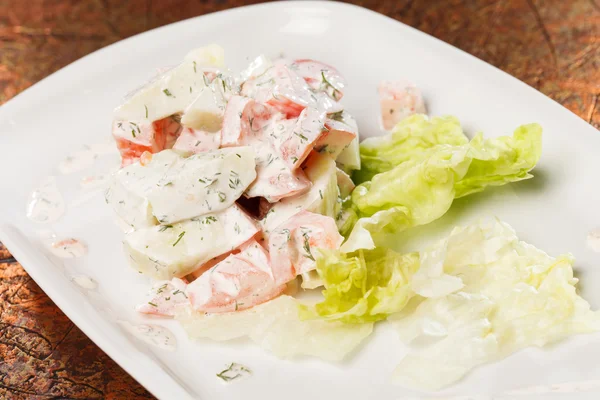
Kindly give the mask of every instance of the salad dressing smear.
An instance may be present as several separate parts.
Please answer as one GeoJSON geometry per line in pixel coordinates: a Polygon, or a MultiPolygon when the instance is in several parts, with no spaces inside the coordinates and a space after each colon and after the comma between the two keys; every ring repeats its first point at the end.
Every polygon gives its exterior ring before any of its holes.
{"type": "Polygon", "coordinates": [[[84,149],[72,153],[59,163],[58,168],[61,174],[67,175],[81,171],[92,166],[99,157],[103,155],[116,154],[117,152],[114,143],[100,143],[84,146],[84,149]]]}
{"type": "Polygon", "coordinates": [[[134,324],[124,321],[120,321],[121,326],[134,337],[148,344],[165,350],[172,351],[176,350],[177,345],[175,336],[170,330],[162,326],[154,324],[134,324]]]}
{"type": "Polygon", "coordinates": [[[87,254],[87,247],[84,243],[77,239],[71,238],[67,238],[69,239],[64,239],[53,242],[49,247],[50,251],[55,255],[62,258],[77,258],[82,257],[87,254]]]}
{"type": "Polygon", "coordinates": [[[57,186],[55,177],[51,176],[43,181],[40,186],[31,193],[28,201],[26,214],[29,219],[38,223],[51,223],[56,221],[65,213],[65,201],[57,186]]]}

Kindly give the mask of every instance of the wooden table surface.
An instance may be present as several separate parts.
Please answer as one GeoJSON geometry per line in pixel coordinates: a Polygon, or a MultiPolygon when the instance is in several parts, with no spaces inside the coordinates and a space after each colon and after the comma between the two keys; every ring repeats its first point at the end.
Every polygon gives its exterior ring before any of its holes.
{"type": "MultiPolygon", "coordinates": [[[[435,36],[480,58],[510,73],[564,105],[597,128],[600,124],[600,3],[593,0],[366,0],[352,2],[380,12],[435,36]]],[[[142,399],[153,397],[99,349],[62,313],[0,244],[0,399],[97,399],[142,399]]],[[[258,1],[228,0],[0,0],[0,105],[44,77],[88,53],[124,38],[171,22],[258,1]]],[[[3,187],[0,174],[0,192],[11,190],[3,187]]]]}

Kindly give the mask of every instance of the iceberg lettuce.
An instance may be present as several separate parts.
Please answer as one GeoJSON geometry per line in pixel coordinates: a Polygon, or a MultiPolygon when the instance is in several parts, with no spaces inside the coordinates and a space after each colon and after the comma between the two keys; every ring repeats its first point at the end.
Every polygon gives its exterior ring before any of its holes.
{"type": "MultiPolygon", "coordinates": [[[[344,246],[344,251],[353,251],[360,248],[373,248],[377,243],[377,235],[401,232],[406,229],[432,222],[447,212],[454,199],[484,190],[488,186],[496,186],[531,178],[529,172],[541,157],[541,128],[537,123],[518,127],[512,136],[485,140],[479,134],[470,142],[463,144],[440,144],[424,149],[423,143],[429,143],[442,137],[446,142],[459,141],[457,132],[450,130],[444,135],[433,136],[430,129],[422,133],[431,136],[431,141],[417,141],[419,146],[408,146],[414,149],[413,153],[393,158],[400,163],[388,170],[374,175],[372,179],[358,185],[351,195],[351,203],[345,207],[355,213],[357,221],[344,246]],[[370,238],[368,233],[375,234],[370,238]]],[[[392,158],[386,155],[389,151],[384,142],[382,146],[382,160],[392,158]]],[[[457,122],[449,117],[444,123],[454,127],[457,122]]],[[[369,150],[376,154],[374,143],[369,150]]],[[[372,164],[374,169],[380,168],[380,164],[372,164]]],[[[410,131],[412,136],[419,136],[415,131],[410,131]]],[[[419,116],[408,118],[413,121],[419,116]]],[[[434,118],[429,124],[439,120],[434,118]]],[[[370,164],[365,161],[366,168],[370,164]]]]}
{"type": "Polygon", "coordinates": [[[536,164],[541,156],[542,146],[542,128],[537,123],[519,126],[514,132],[512,137],[508,136],[484,140],[482,135],[478,134],[470,143],[469,150],[472,161],[466,174],[455,184],[455,197],[458,198],[484,190],[488,186],[496,186],[531,178],[532,176],[529,172],[536,164]]]}
{"type": "Polygon", "coordinates": [[[600,314],[590,310],[590,305],[576,293],[577,279],[573,277],[573,257],[568,254],[555,258],[518,239],[513,229],[498,220],[460,228],[456,228],[447,239],[420,255],[423,261],[426,257],[436,261],[423,266],[413,277],[410,286],[424,298],[415,311],[400,318],[392,317],[396,329],[406,344],[418,339],[422,342],[435,342],[410,353],[401,361],[394,373],[394,379],[405,386],[421,390],[437,390],[458,380],[477,365],[497,360],[526,347],[550,344],[570,335],[600,330],[600,314]],[[450,277],[463,283],[452,288],[445,283],[450,277]]]}
{"type": "Polygon", "coordinates": [[[421,157],[429,150],[438,145],[463,145],[469,142],[463,131],[457,118],[452,116],[435,117],[430,119],[424,114],[416,114],[404,119],[394,127],[392,133],[382,136],[367,138],[360,145],[361,169],[353,173],[353,179],[355,183],[361,183],[372,179],[376,174],[387,171],[409,160],[415,160],[415,157],[421,157]]]}
{"type": "Polygon", "coordinates": [[[403,255],[381,247],[374,250],[360,250],[355,253],[346,254],[335,250],[319,250],[317,257],[317,270],[324,283],[325,288],[323,292],[324,300],[313,307],[304,305],[300,306],[300,316],[304,319],[320,318],[332,321],[341,321],[351,323],[359,323],[385,319],[388,315],[402,310],[412,295],[409,283],[410,278],[419,267],[419,258],[417,252],[403,255]]]}
{"type": "Polygon", "coordinates": [[[372,333],[373,324],[350,325],[337,322],[331,322],[319,320],[301,321],[298,315],[298,303],[294,298],[285,295],[243,311],[218,314],[205,314],[188,309],[176,316],[189,336],[195,339],[207,339],[219,341],[226,341],[241,338],[249,338],[263,348],[273,353],[278,357],[287,358],[304,355],[313,356],[332,361],[339,361],[358,347],[365,338],[372,333]]]}

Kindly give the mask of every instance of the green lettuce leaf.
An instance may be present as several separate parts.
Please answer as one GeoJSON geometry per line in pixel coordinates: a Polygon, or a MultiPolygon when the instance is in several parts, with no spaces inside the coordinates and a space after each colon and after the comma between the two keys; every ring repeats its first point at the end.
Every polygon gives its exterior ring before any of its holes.
{"type": "Polygon", "coordinates": [[[353,179],[355,183],[361,183],[372,179],[376,174],[387,171],[405,162],[422,156],[435,146],[444,144],[451,145],[464,145],[469,141],[463,132],[458,119],[452,116],[437,117],[429,119],[426,115],[416,114],[401,120],[390,134],[366,139],[360,144],[361,169],[354,172],[353,179]]]}
{"type": "Polygon", "coordinates": [[[434,146],[425,151],[421,151],[414,157],[403,161],[392,169],[373,176],[372,180],[360,184],[352,193],[351,200],[352,204],[345,206],[356,214],[357,221],[343,247],[344,252],[353,251],[362,248],[372,248],[378,243],[377,236],[400,232],[409,228],[429,223],[439,218],[446,213],[455,198],[482,191],[488,186],[496,186],[531,178],[530,170],[535,166],[541,155],[541,127],[537,124],[528,124],[517,128],[512,137],[503,137],[485,140],[479,134],[469,143],[458,145],[443,144],[434,146]],[[374,235],[370,239],[366,233],[374,235]]]}
{"type": "Polygon", "coordinates": [[[473,158],[466,175],[455,185],[455,197],[458,198],[484,190],[488,186],[498,186],[509,182],[513,182],[531,178],[530,170],[534,168],[541,155],[542,147],[542,128],[537,124],[529,124],[518,127],[514,132],[512,137],[506,136],[498,138],[484,140],[480,133],[470,142],[469,156],[473,158]]]}
{"type": "Polygon", "coordinates": [[[358,218],[358,213],[354,207],[347,208],[344,212],[349,216],[347,222],[339,232],[346,237],[346,241],[342,245],[340,249],[343,253],[348,253],[356,251],[360,249],[372,249],[376,248],[376,243],[380,245],[395,234],[400,232],[411,225],[409,210],[405,207],[400,206],[380,211],[369,217],[358,218]],[[349,225],[354,220],[354,225],[349,225]]]}
{"type": "Polygon", "coordinates": [[[361,323],[385,319],[388,315],[402,310],[412,296],[412,292],[408,283],[411,277],[419,267],[419,254],[413,253],[402,255],[384,248],[378,248],[374,250],[360,250],[354,253],[346,254],[338,251],[326,250],[321,249],[317,258],[317,272],[323,281],[325,288],[323,292],[324,300],[313,307],[305,305],[300,306],[300,315],[302,319],[309,319],[320,318],[332,321],[340,321],[348,323],[361,323]]]}

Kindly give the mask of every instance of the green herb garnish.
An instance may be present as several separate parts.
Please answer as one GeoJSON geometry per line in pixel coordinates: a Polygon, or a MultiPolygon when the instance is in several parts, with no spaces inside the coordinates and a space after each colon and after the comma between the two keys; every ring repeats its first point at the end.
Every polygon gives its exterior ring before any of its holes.
{"type": "Polygon", "coordinates": [[[231,189],[235,189],[240,186],[242,185],[242,183],[239,177],[239,174],[236,172],[232,170],[231,172],[230,170],[229,186],[231,189]]]}
{"type": "Polygon", "coordinates": [[[171,225],[163,225],[159,230],[159,232],[163,232],[167,229],[172,228],[174,227],[171,225]]]}
{"type": "MultiPolygon", "coordinates": [[[[228,382],[244,376],[244,373],[248,374],[252,373],[250,369],[240,364],[235,363],[231,363],[228,368],[215,375],[219,378],[226,382],[228,382]]],[[[237,301],[236,303],[236,310],[237,308],[237,301]]]]}
{"type": "Polygon", "coordinates": [[[159,294],[163,292],[166,288],[168,284],[166,283],[162,285],[157,289],[157,294],[159,294]]]}
{"type": "Polygon", "coordinates": [[[308,141],[308,138],[301,133],[293,132],[295,133],[293,134],[299,137],[300,137],[301,141],[301,142],[308,141]]]}
{"type": "Polygon", "coordinates": [[[183,231],[179,234],[179,235],[177,239],[172,245],[174,248],[177,245],[185,234],[187,232],[183,231]]]}
{"type": "Polygon", "coordinates": [[[208,217],[204,217],[201,221],[202,224],[209,225],[214,222],[217,222],[217,218],[213,216],[206,216],[208,217]]]}
{"type": "Polygon", "coordinates": [[[315,259],[311,252],[311,251],[308,234],[307,232],[303,232],[304,243],[303,248],[306,253],[305,257],[311,259],[309,260],[315,261],[315,259]]]}
{"type": "Polygon", "coordinates": [[[333,96],[334,100],[339,100],[339,92],[327,79],[324,74],[324,70],[321,71],[322,80],[323,82],[322,83],[325,87],[329,86],[333,91],[332,94],[332,98],[333,96]]]}

